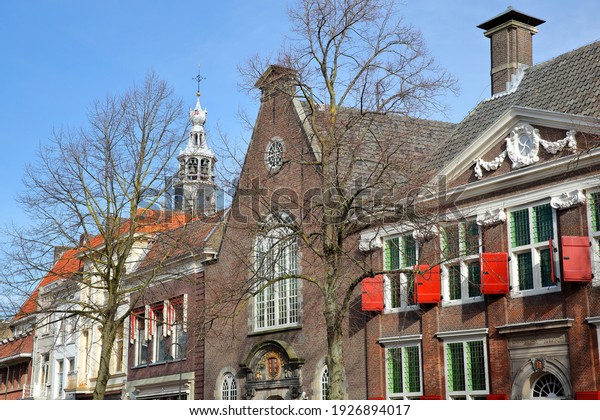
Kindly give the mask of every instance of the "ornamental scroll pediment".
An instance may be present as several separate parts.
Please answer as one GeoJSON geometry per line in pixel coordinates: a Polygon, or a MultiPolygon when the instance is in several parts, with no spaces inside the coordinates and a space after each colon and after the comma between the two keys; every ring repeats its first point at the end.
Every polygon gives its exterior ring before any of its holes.
{"type": "Polygon", "coordinates": [[[541,145],[547,153],[554,154],[567,150],[574,154],[577,150],[576,133],[574,130],[567,131],[565,139],[555,141],[548,141],[541,138],[538,130],[528,124],[520,123],[511,131],[509,136],[505,139],[506,145],[505,150],[496,157],[490,161],[485,161],[481,158],[474,160],[474,174],[479,179],[483,179],[483,170],[490,171],[497,170],[502,164],[507,156],[512,163],[512,168],[515,169],[531,165],[539,161],[539,149],[541,145]]]}

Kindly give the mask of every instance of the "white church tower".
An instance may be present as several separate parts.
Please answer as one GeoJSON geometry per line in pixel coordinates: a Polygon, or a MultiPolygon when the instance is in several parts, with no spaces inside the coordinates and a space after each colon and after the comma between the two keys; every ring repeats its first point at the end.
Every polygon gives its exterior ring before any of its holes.
{"type": "Polygon", "coordinates": [[[208,148],[204,126],[206,121],[207,111],[201,108],[200,101],[200,74],[196,78],[198,82],[197,100],[195,108],[190,111],[190,119],[192,126],[186,148],[178,154],[179,170],[173,182],[175,197],[175,209],[190,212],[193,216],[214,214],[216,210],[216,189],[214,169],[215,169],[216,158],[212,151],[208,148]]]}

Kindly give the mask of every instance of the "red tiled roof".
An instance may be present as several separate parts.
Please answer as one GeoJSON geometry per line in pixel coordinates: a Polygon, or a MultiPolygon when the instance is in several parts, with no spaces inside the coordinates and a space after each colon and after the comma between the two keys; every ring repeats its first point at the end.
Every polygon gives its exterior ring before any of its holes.
{"type": "Polygon", "coordinates": [[[21,354],[28,353],[32,353],[33,349],[33,336],[30,334],[24,336],[12,339],[0,340],[0,362],[5,359],[21,354]]]}
{"type": "MultiPolygon", "coordinates": [[[[68,279],[79,271],[82,267],[81,254],[84,250],[96,248],[102,245],[104,241],[104,236],[100,235],[96,235],[87,242],[84,247],[67,250],[63,254],[53,267],[40,282],[33,292],[21,307],[14,319],[19,319],[29,314],[35,313],[37,306],[37,300],[40,288],[50,284],[61,279],[68,279]]],[[[189,215],[183,212],[143,209],[137,211],[136,222],[137,220],[136,232],[150,234],[174,229],[186,224],[189,220],[189,215]]],[[[122,234],[126,234],[131,227],[131,222],[128,218],[120,226],[118,231],[122,234]]]]}

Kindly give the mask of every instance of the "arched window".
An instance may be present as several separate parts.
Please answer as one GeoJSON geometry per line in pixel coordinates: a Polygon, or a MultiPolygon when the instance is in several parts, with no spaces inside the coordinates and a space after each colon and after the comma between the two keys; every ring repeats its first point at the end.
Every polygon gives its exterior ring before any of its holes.
{"type": "Polygon", "coordinates": [[[565,396],[563,384],[561,382],[556,376],[550,373],[547,373],[537,379],[532,388],[532,397],[535,398],[558,399],[564,399],[565,396]]]}
{"type": "Polygon", "coordinates": [[[329,379],[328,367],[324,366],[322,370],[320,381],[321,391],[321,399],[323,400],[327,400],[328,385],[329,379]]]}
{"type": "Polygon", "coordinates": [[[280,213],[269,217],[264,227],[264,234],[257,236],[255,250],[255,265],[254,324],[255,330],[259,330],[298,325],[300,321],[299,312],[299,280],[293,276],[298,273],[297,266],[297,241],[293,228],[293,221],[287,213],[280,213]]]}
{"type": "Polygon", "coordinates": [[[231,373],[226,373],[223,378],[221,389],[221,400],[237,400],[237,382],[235,376],[231,373]]]}

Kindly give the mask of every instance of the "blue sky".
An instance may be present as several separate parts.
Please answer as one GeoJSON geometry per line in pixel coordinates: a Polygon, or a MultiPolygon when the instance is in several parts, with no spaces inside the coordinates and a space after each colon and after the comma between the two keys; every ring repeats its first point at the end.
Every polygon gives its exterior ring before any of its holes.
{"type": "MultiPolygon", "coordinates": [[[[141,82],[148,71],[153,70],[169,82],[190,108],[194,106],[196,85],[192,79],[199,65],[205,79],[202,83],[202,105],[208,109],[208,143],[218,151],[217,125],[232,138],[248,137],[237,117],[238,110],[243,109],[254,119],[258,106],[256,101],[237,89],[240,78],[236,67],[256,52],[264,56],[275,55],[289,29],[286,8],[294,2],[285,0],[221,1],[178,0],[170,1],[109,0],[95,1],[72,0],[18,1],[0,0],[0,49],[3,58],[0,73],[0,223],[25,223],[14,197],[22,188],[21,180],[25,163],[33,161],[40,144],[49,141],[53,128],[76,127],[86,123],[86,110],[93,100],[124,91],[135,82],[141,82]]],[[[402,8],[406,21],[421,30],[432,54],[439,63],[459,79],[461,95],[444,98],[450,112],[436,118],[459,122],[480,100],[489,96],[489,41],[476,26],[506,9],[509,4],[518,10],[545,20],[534,40],[534,63],[538,63],[599,39],[600,35],[597,19],[600,14],[600,2],[593,0],[514,0],[510,1],[484,0],[407,0],[402,8]]]]}

